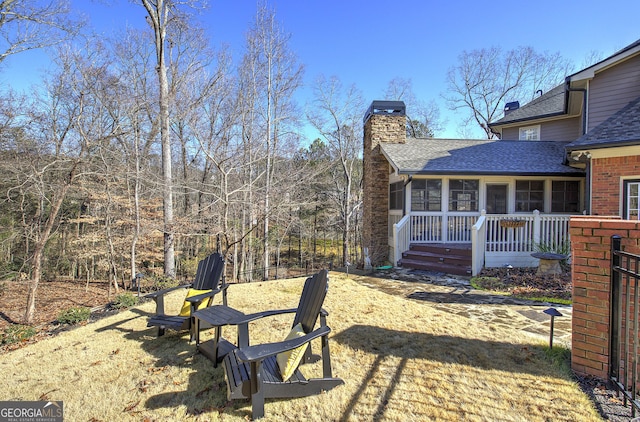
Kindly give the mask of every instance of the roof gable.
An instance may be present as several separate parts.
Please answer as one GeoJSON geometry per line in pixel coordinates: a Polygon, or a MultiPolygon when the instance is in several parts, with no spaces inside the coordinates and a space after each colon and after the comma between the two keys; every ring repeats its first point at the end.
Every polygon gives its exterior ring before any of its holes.
{"type": "Polygon", "coordinates": [[[640,40],[638,40],[600,61],[567,77],[567,80],[573,82],[593,78],[597,72],[598,72],[614,65],[621,61],[626,59],[640,52],[640,40]]]}

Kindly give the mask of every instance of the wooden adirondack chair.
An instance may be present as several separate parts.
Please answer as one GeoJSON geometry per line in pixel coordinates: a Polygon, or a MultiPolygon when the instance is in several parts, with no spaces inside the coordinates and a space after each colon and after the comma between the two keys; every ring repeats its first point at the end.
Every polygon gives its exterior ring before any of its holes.
{"type": "MultiPolygon", "coordinates": [[[[156,311],[154,316],[150,318],[147,327],[158,326],[158,336],[163,336],[167,327],[178,331],[191,329],[192,320],[191,316],[196,310],[209,305],[216,294],[222,292],[223,296],[223,302],[226,306],[227,300],[227,294],[226,290],[228,286],[224,281],[222,276],[224,265],[224,260],[221,254],[215,252],[199,262],[196,275],[193,283],[188,284],[161,290],[147,295],[144,297],[153,298],[156,303],[156,311]],[[168,293],[180,289],[189,289],[180,315],[166,315],[164,309],[164,296],[168,293]]],[[[193,333],[191,333],[191,340],[193,340],[193,333]]]]}
{"type": "Polygon", "coordinates": [[[343,384],[343,380],[332,376],[328,338],[330,329],[326,324],[327,312],[321,308],[328,289],[328,272],[323,270],[307,279],[297,309],[273,310],[246,315],[233,322],[234,325],[241,325],[264,317],[286,313],[295,312],[293,327],[301,327],[300,336],[282,342],[240,347],[227,354],[223,361],[226,378],[229,399],[251,398],[253,418],[264,417],[264,398],[287,398],[300,397],[317,394],[343,384]],[[323,363],[323,378],[313,379],[306,379],[297,367],[303,362],[314,362],[321,357],[312,355],[310,341],[319,337],[321,338],[321,351],[323,363]],[[298,349],[305,344],[309,344],[299,361],[292,365],[293,375],[283,381],[277,358],[279,354],[298,349]],[[321,326],[313,331],[319,316],[321,326]]]}

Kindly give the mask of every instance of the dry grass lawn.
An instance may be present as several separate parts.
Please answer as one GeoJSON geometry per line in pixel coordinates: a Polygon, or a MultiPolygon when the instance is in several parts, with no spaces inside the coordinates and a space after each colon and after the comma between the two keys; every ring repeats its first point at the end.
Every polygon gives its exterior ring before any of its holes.
{"type": "MultiPolygon", "coordinates": [[[[510,421],[601,421],[590,401],[568,374],[548,361],[544,353],[544,345],[516,330],[488,326],[480,322],[436,310],[427,302],[421,303],[390,295],[360,285],[343,274],[331,273],[329,292],[325,303],[332,332],[330,345],[334,375],[344,379],[344,385],[318,396],[287,400],[266,400],[266,420],[359,421],[367,420],[510,421]]],[[[187,334],[170,332],[162,338],[155,338],[156,330],[145,325],[154,304],[146,304],[0,356],[2,400],[63,400],[68,421],[244,420],[250,417],[250,403],[246,401],[227,402],[223,369],[215,368],[189,344],[187,334]]],[[[229,305],[245,311],[296,307],[304,279],[230,286],[229,305]]],[[[284,338],[290,327],[290,316],[269,319],[249,327],[253,343],[284,338]]],[[[317,363],[302,367],[308,377],[321,375],[321,365],[317,363]]],[[[179,292],[171,296],[167,306],[179,307],[182,296],[179,292]]],[[[234,330],[225,328],[225,337],[234,338],[234,330]]]]}

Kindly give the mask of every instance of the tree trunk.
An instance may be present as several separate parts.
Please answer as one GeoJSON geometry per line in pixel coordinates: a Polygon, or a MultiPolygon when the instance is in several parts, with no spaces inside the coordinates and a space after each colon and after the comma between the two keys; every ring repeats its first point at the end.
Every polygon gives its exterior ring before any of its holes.
{"type": "Polygon", "coordinates": [[[154,4],[147,0],[142,0],[143,5],[147,11],[154,29],[157,60],[157,67],[159,87],[160,126],[162,151],[163,191],[163,221],[164,243],[164,274],[169,277],[175,277],[174,237],[173,228],[172,168],[169,111],[169,93],[165,51],[166,41],[166,33],[170,11],[170,5],[163,0],[159,0],[154,4]]]}
{"type": "MultiPolygon", "coordinates": [[[[46,244],[49,239],[54,223],[61,208],[64,199],[69,187],[69,183],[65,183],[53,203],[43,231],[35,244],[33,258],[33,268],[32,277],[28,293],[26,311],[24,317],[24,324],[32,324],[35,316],[36,306],[36,293],[42,274],[42,263],[46,244]]],[[[76,163],[72,170],[72,176],[74,174],[76,163]]]]}

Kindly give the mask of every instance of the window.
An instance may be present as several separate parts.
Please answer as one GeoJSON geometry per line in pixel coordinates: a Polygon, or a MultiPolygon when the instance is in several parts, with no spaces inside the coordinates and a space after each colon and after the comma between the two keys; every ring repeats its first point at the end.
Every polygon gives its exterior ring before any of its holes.
{"type": "Polygon", "coordinates": [[[535,125],[537,126],[533,126],[523,127],[519,128],[519,140],[540,140],[540,125],[535,125]]]}
{"type": "Polygon", "coordinates": [[[640,220],[640,180],[630,180],[624,182],[624,213],[623,218],[631,220],[640,220]]]}
{"type": "Polygon", "coordinates": [[[461,179],[459,180],[450,180],[449,187],[449,211],[478,211],[478,192],[479,180],[465,180],[461,179]]]}
{"type": "Polygon", "coordinates": [[[403,210],[403,182],[398,182],[390,184],[389,201],[389,209],[394,210],[403,210]]]}
{"type": "Polygon", "coordinates": [[[412,211],[441,211],[441,197],[442,181],[439,179],[414,179],[411,184],[411,207],[412,211]]]}
{"type": "Polygon", "coordinates": [[[580,202],[579,201],[580,196],[579,193],[579,181],[552,181],[552,195],[551,212],[558,213],[575,213],[579,211],[580,202]]]}
{"type": "Polygon", "coordinates": [[[541,180],[537,181],[531,181],[521,180],[516,182],[516,212],[531,212],[535,210],[544,211],[544,181],[541,180]]]}

